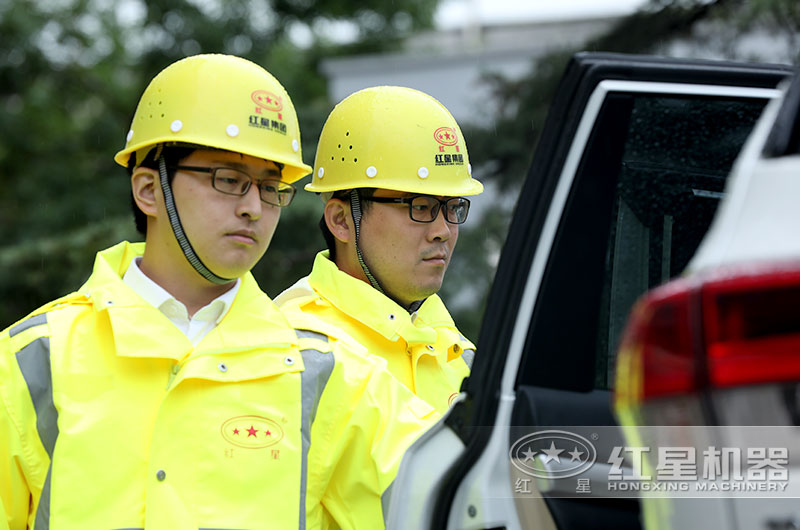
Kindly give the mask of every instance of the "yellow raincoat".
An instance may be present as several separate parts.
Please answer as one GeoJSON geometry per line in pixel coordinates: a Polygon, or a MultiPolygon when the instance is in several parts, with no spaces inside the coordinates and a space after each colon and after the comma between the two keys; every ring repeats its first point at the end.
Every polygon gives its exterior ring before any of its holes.
{"type": "Polygon", "coordinates": [[[417,310],[410,314],[398,304],[366,283],[343,272],[330,260],[328,250],[317,254],[311,274],[296,283],[278,296],[275,300],[294,326],[314,330],[352,345],[362,345],[373,355],[384,359],[393,375],[407,387],[441,413],[445,412],[459,391],[462,380],[469,375],[475,346],[459,332],[440,298],[435,295],[428,297],[417,310]]]}
{"type": "Polygon", "coordinates": [[[332,343],[323,335],[293,329],[247,273],[233,304],[218,326],[195,347],[161,312],[144,301],[120,280],[132,258],[143,253],[143,245],[120,244],[99,254],[91,278],[78,292],[46,305],[0,334],[0,513],[10,529],[246,529],[317,528],[325,524],[370,529],[383,527],[382,499],[395,474],[404,449],[435,420],[436,413],[392,378],[381,364],[332,343]]]}

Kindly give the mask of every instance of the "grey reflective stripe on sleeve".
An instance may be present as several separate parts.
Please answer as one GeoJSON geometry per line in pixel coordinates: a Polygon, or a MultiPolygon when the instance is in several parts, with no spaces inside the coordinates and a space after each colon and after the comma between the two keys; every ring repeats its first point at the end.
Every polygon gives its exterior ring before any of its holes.
{"type": "MultiPolygon", "coordinates": [[[[311,429],[323,391],[333,370],[335,361],[332,353],[327,353],[312,349],[307,349],[300,352],[304,363],[304,370],[301,374],[301,385],[302,389],[301,402],[301,433],[302,439],[300,509],[299,529],[304,530],[306,526],[306,495],[308,464],[307,460],[310,443],[310,437],[311,429]]],[[[312,338],[327,341],[327,335],[305,330],[296,330],[298,338],[312,338]]]]}
{"type": "MultiPolygon", "coordinates": [[[[471,370],[474,359],[475,351],[474,349],[465,349],[461,356],[464,361],[467,365],[470,370],[471,370]]],[[[468,342],[467,338],[460,334],[458,335],[462,341],[468,342]]]]}
{"type": "Polygon", "coordinates": [[[391,499],[391,495],[393,483],[383,492],[381,497],[382,511],[383,513],[384,525],[385,527],[389,509],[391,499]]]}
{"type": "Polygon", "coordinates": [[[57,425],[58,413],[54,405],[53,398],[50,359],[50,342],[48,337],[40,337],[21,349],[16,355],[17,361],[28,388],[37,417],[37,428],[39,436],[46,451],[51,459],[58,434],[58,429],[57,425]]]}
{"type": "Polygon", "coordinates": [[[306,338],[311,339],[315,339],[323,341],[328,343],[328,336],[322,333],[312,331],[308,330],[297,329],[295,331],[298,338],[302,339],[306,338]]]}
{"type": "Polygon", "coordinates": [[[467,365],[470,370],[471,370],[472,366],[474,360],[475,350],[471,349],[467,349],[465,350],[464,350],[461,356],[464,361],[467,365]]]}
{"type": "Polygon", "coordinates": [[[51,481],[52,465],[52,458],[50,463],[39,501],[34,526],[35,530],[49,530],[51,481]]]}
{"type": "Polygon", "coordinates": [[[40,314],[27,319],[13,327],[9,331],[9,336],[12,337],[30,328],[47,323],[47,318],[46,314],[40,314]]]}
{"type": "MultiPolygon", "coordinates": [[[[50,463],[39,501],[35,521],[36,530],[49,530],[52,461],[54,449],[58,435],[58,413],[54,405],[53,396],[50,357],[50,341],[48,337],[39,337],[21,349],[16,354],[16,359],[28,389],[36,415],[36,423],[39,437],[50,459],[50,463]]],[[[17,334],[34,326],[45,324],[47,320],[45,315],[38,315],[23,322],[11,330],[10,333],[17,334]]]]}

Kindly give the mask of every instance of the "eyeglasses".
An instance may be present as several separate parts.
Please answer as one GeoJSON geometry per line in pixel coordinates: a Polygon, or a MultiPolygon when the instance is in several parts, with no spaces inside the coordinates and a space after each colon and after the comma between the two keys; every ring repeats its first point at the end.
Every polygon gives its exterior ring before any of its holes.
{"type": "Polygon", "coordinates": [[[414,221],[424,223],[429,223],[434,221],[437,217],[441,206],[444,206],[444,215],[447,222],[453,224],[461,224],[465,222],[469,213],[470,201],[462,197],[455,197],[444,200],[429,196],[414,196],[405,198],[373,197],[361,197],[361,200],[372,202],[385,203],[393,203],[408,204],[410,218],[414,221]]]}
{"type": "MultiPolygon", "coordinates": [[[[176,165],[172,169],[210,173],[212,177],[212,185],[215,190],[228,195],[243,196],[248,192],[254,180],[249,174],[233,168],[223,167],[212,168],[208,167],[176,165]]],[[[297,189],[291,184],[272,178],[259,180],[257,184],[261,200],[268,204],[281,207],[286,207],[291,203],[297,189]]]]}

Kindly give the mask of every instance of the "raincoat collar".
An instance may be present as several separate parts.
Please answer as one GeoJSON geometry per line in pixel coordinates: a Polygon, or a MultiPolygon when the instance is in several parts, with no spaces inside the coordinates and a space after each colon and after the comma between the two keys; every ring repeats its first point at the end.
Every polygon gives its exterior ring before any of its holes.
{"type": "Polygon", "coordinates": [[[160,311],[142,298],[121,279],[133,259],[144,254],[144,243],[122,242],[97,254],[92,275],[79,291],[90,300],[96,312],[106,312],[111,325],[114,346],[117,355],[132,357],[167,357],[179,360],[195,352],[223,352],[244,351],[267,348],[284,348],[297,344],[296,335],[281,312],[259,287],[249,271],[241,279],[241,284],[229,311],[212,331],[195,347],[183,333],[160,311]]]}
{"type": "Polygon", "coordinates": [[[317,254],[309,280],[310,286],[329,302],[351,317],[363,323],[389,340],[393,341],[401,338],[410,344],[421,343],[436,343],[436,327],[456,327],[440,298],[434,294],[427,298],[416,311],[410,314],[401,306],[366,283],[338,269],[335,263],[330,260],[328,251],[323,251],[317,254]]]}

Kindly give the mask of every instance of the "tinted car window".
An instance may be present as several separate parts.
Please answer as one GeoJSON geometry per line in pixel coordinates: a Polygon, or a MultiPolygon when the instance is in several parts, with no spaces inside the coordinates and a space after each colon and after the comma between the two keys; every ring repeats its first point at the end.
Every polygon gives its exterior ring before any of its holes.
{"type": "Polygon", "coordinates": [[[610,388],[616,346],[628,313],[637,296],[681,273],[699,244],[710,223],[722,193],[727,173],[765,104],[764,100],[634,94],[609,95],[602,107],[579,164],[543,278],[541,290],[526,342],[526,350],[538,352],[535,356],[525,356],[519,376],[519,384],[577,391],[610,388]]]}

